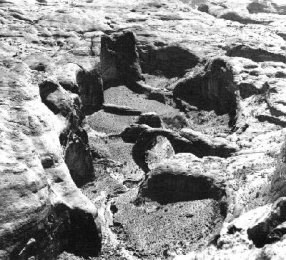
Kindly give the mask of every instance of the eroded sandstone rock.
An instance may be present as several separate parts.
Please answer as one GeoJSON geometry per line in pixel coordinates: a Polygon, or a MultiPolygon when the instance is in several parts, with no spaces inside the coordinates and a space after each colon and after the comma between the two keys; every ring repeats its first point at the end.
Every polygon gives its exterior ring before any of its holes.
{"type": "Polygon", "coordinates": [[[129,85],[134,83],[143,79],[141,68],[139,62],[139,57],[137,52],[136,41],[134,33],[127,31],[128,32],[114,34],[109,36],[104,34],[101,39],[101,66],[102,76],[104,84],[123,83],[129,85]]]}
{"type": "MultiPolygon", "coordinates": [[[[0,125],[2,136],[1,141],[1,160],[0,165],[1,173],[0,231],[0,255],[2,259],[26,259],[30,258],[55,259],[60,252],[64,250],[70,251],[74,250],[79,254],[97,255],[100,248],[100,227],[95,221],[97,214],[96,208],[82,193],[75,185],[71,178],[69,171],[62,157],[62,151],[57,134],[64,128],[64,124],[40,100],[37,87],[29,83],[28,70],[22,63],[14,65],[9,69],[1,67],[0,71],[2,80],[0,89],[1,109],[0,125]],[[78,240],[80,237],[84,244],[74,246],[74,240],[78,240]],[[87,247],[93,249],[85,251],[87,247]]],[[[53,90],[59,91],[57,85],[52,85],[53,90]]],[[[47,93],[53,93],[49,87],[47,93]]]]}
{"type": "Polygon", "coordinates": [[[208,156],[214,156],[227,157],[234,153],[238,150],[238,147],[222,139],[218,138],[212,140],[208,137],[202,134],[200,134],[194,131],[185,129],[184,131],[177,133],[171,130],[166,129],[150,128],[145,129],[147,130],[142,131],[137,140],[133,148],[132,154],[134,160],[144,171],[148,171],[149,169],[146,164],[145,159],[145,153],[148,149],[149,145],[154,142],[155,138],[158,136],[163,136],[167,138],[170,142],[174,149],[175,153],[191,153],[199,157],[208,156]]]}
{"type": "MultiPolygon", "coordinates": [[[[88,138],[86,133],[80,126],[84,116],[82,109],[80,98],[77,95],[65,90],[57,83],[50,81],[45,81],[39,85],[40,91],[40,95],[44,104],[52,111],[56,114],[61,114],[66,118],[65,122],[66,126],[64,130],[60,133],[59,137],[61,144],[64,148],[64,153],[65,161],[70,171],[72,177],[76,184],[80,186],[90,180],[94,177],[92,162],[92,158],[88,143],[88,138]]],[[[50,164],[47,160],[44,164],[50,164]]]]}

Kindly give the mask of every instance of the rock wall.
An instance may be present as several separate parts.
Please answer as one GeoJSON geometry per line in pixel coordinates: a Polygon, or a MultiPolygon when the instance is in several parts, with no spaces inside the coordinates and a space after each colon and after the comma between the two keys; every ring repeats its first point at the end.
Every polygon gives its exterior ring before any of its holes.
{"type": "Polygon", "coordinates": [[[61,112],[57,118],[40,99],[38,87],[31,83],[30,71],[28,67],[21,62],[13,61],[8,68],[3,66],[0,67],[1,79],[0,91],[1,95],[1,164],[1,197],[0,210],[1,214],[0,233],[0,259],[27,259],[32,256],[41,259],[55,259],[62,250],[74,250],[79,254],[85,254],[96,255],[100,248],[100,227],[95,221],[98,212],[95,207],[81,192],[75,185],[62,155],[62,150],[59,140],[59,135],[65,126],[65,121],[61,114],[66,114],[67,110],[60,109],[67,103],[58,103],[59,99],[51,97],[50,90],[55,90],[54,94],[61,91],[58,85],[53,85],[41,93],[43,99],[60,106],[53,106],[54,112],[59,108],[61,112]],[[73,245],[77,239],[82,239],[83,244],[73,245]],[[86,247],[93,248],[89,251],[85,251],[86,247]]]}

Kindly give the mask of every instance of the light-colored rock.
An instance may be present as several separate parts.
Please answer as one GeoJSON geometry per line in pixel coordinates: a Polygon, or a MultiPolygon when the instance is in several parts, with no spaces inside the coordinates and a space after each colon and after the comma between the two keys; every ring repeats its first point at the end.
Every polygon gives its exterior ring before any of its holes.
{"type": "Polygon", "coordinates": [[[10,69],[1,66],[0,70],[1,76],[0,99],[1,107],[0,111],[1,131],[0,151],[1,157],[0,169],[1,173],[1,220],[0,229],[1,259],[13,259],[34,257],[45,258],[49,255],[51,259],[55,259],[58,253],[65,249],[79,252],[85,249],[80,245],[73,245],[73,239],[84,239],[87,244],[95,246],[96,250],[88,252],[94,255],[100,245],[98,225],[93,222],[97,215],[97,211],[94,205],[77,188],[72,180],[68,169],[62,157],[62,151],[59,141],[59,133],[65,127],[64,122],[55,116],[41,101],[38,91],[38,87],[30,83],[29,70],[26,66],[20,63],[12,63],[10,69]],[[89,238],[85,240],[82,232],[76,233],[78,228],[87,231],[89,238]],[[65,239],[59,239],[62,235],[65,239]]]}

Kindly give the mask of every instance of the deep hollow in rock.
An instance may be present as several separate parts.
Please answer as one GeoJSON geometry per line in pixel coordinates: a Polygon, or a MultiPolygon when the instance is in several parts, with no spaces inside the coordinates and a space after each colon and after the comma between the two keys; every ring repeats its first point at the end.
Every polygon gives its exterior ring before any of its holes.
{"type": "Polygon", "coordinates": [[[163,75],[168,78],[177,77],[181,77],[185,74],[186,70],[195,67],[199,63],[200,59],[197,55],[188,50],[176,45],[172,46],[160,46],[158,47],[150,45],[144,45],[142,44],[138,46],[140,61],[143,73],[159,75],[163,75]]]}
{"type": "MultiPolygon", "coordinates": [[[[142,195],[146,195],[153,200],[157,201],[163,204],[181,201],[199,200],[209,198],[219,199],[226,193],[220,188],[215,186],[210,178],[200,176],[196,176],[188,175],[184,172],[174,174],[166,172],[162,175],[157,175],[154,172],[154,177],[148,181],[148,194],[145,190],[142,195]]],[[[159,172],[159,169],[154,170],[159,172]]]]}
{"type": "Polygon", "coordinates": [[[286,201],[285,197],[282,197],[273,204],[272,209],[269,215],[264,218],[260,220],[252,227],[247,230],[248,238],[253,241],[254,245],[259,248],[263,247],[264,245],[273,243],[279,241],[286,233],[286,227],[285,223],[286,217],[286,201]]]}
{"type": "Polygon", "coordinates": [[[174,94],[174,99],[185,101],[192,106],[196,107],[200,110],[210,111],[213,110],[219,115],[228,114],[230,118],[229,125],[234,125],[238,107],[238,98],[237,87],[234,82],[232,69],[230,64],[225,60],[221,58],[217,58],[208,62],[203,70],[201,70],[190,77],[185,78],[179,81],[176,85],[173,92],[174,94]]]}
{"type": "MultiPolygon", "coordinates": [[[[58,204],[46,210],[47,216],[42,219],[38,216],[36,224],[36,221],[32,227],[32,223],[26,223],[27,227],[30,225],[28,230],[24,225],[19,232],[25,232],[26,242],[25,244],[19,244],[17,248],[11,252],[9,259],[30,259],[30,257],[35,257],[38,259],[56,259],[57,255],[64,251],[70,252],[83,257],[97,256],[99,254],[101,247],[101,233],[100,226],[96,222],[93,215],[81,209],[72,209],[63,204],[58,204]],[[31,238],[27,240],[30,236],[31,238]]],[[[21,234],[17,234],[17,236],[22,236],[21,234]]]]}
{"type": "Polygon", "coordinates": [[[98,256],[101,249],[101,240],[100,231],[97,224],[96,224],[92,215],[86,214],[79,210],[75,209],[70,212],[70,227],[64,235],[67,237],[67,245],[65,250],[67,251],[83,257],[98,256]]]}
{"type": "Polygon", "coordinates": [[[191,154],[178,154],[170,158],[163,160],[160,164],[147,174],[145,181],[141,185],[138,194],[138,200],[147,198],[162,204],[172,203],[180,201],[188,201],[208,199],[220,200],[226,196],[226,192],[224,183],[220,177],[204,173],[203,162],[195,156],[191,154]]]}

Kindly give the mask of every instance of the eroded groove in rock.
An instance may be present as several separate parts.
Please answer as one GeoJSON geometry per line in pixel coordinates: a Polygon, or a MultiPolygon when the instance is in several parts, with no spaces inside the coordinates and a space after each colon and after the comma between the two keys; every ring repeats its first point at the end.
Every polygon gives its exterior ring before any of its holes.
{"type": "Polygon", "coordinates": [[[231,48],[227,51],[226,55],[230,56],[231,57],[242,57],[250,59],[256,62],[274,61],[275,62],[286,62],[286,56],[283,55],[278,53],[272,53],[263,49],[259,48],[253,48],[249,46],[245,45],[238,45],[236,46],[231,48]]]}
{"type": "Polygon", "coordinates": [[[142,112],[134,108],[129,107],[125,106],[121,106],[113,104],[105,104],[107,103],[103,104],[103,107],[102,107],[105,112],[114,114],[119,115],[140,115],[142,112]]]}
{"type": "Polygon", "coordinates": [[[78,96],[74,94],[70,94],[60,86],[57,82],[50,80],[46,80],[39,85],[40,93],[41,98],[43,103],[53,112],[56,114],[60,114],[64,116],[64,117],[68,117],[72,112],[75,112],[79,117],[83,117],[83,116],[81,112],[81,103],[78,96]]]}

